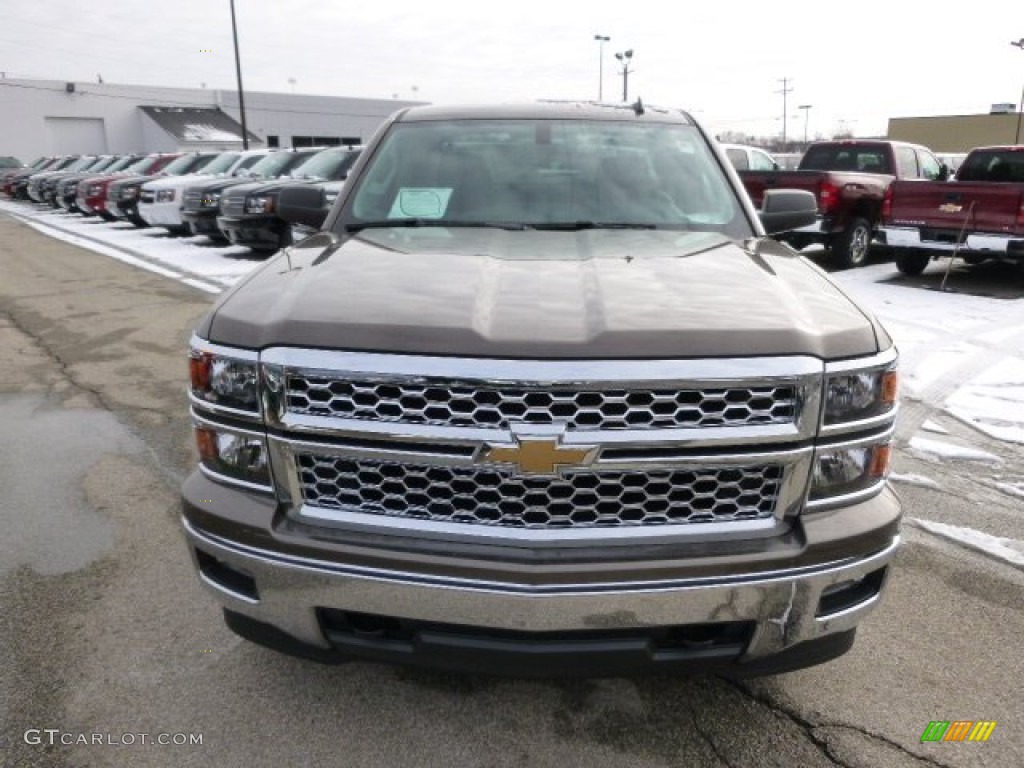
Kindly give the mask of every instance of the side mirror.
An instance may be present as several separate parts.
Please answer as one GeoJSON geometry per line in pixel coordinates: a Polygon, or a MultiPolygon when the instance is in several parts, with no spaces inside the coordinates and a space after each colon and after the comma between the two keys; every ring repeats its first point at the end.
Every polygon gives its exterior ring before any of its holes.
{"type": "Polygon", "coordinates": [[[764,191],[762,206],[759,216],[766,233],[770,235],[795,229],[813,224],[817,218],[817,202],[815,196],[809,191],[790,189],[773,189],[764,191]]]}
{"type": "Polygon", "coordinates": [[[328,212],[325,199],[324,191],[320,186],[302,185],[290,185],[282,188],[279,194],[277,202],[277,216],[290,224],[302,225],[318,230],[322,225],[328,212]]]}
{"type": "Polygon", "coordinates": [[[941,163],[939,173],[937,177],[937,181],[945,181],[949,179],[951,174],[949,166],[945,163],[941,163]]]}

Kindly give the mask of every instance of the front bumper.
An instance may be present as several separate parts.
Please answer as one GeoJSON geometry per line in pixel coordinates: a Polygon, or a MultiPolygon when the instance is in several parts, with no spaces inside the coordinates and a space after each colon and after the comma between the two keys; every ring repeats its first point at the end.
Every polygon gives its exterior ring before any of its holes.
{"type": "Polygon", "coordinates": [[[285,244],[285,237],[282,233],[283,227],[283,221],[273,216],[259,215],[251,216],[218,216],[217,221],[217,226],[227,237],[232,244],[245,246],[257,250],[263,250],[276,251],[285,244]]]}
{"type": "Polygon", "coordinates": [[[951,256],[955,252],[959,255],[979,255],[1002,258],[1024,259],[1024,237],[1011,235],[975,233],[968,233],[961,240],[959,231],[947,230],[931,230],[933,237],[925,238],[919,227],[903,227],[885,226],[880,229],[889,247],[919,249],[951,256]]]}
{"type": "Polygon", "coordinates": [[[854,628],[877,604],[898,545],[899,503],[890,491],[849,507],[804,516],[789,543],[763,542],[763,552],[687,559],[652,550],[647,559],[609,567],[603,581],[592,580],[595,564],[555,566],[550,581],[535,577],[544,568],[510,567],[498,578],[437,570],[439,557],[430,555],[430,568],[414,552],[377,550],[367,557],[366,548],[328,546],[300,551],[286,541],[291,532],[274,528],[273,520],[280,520],[273,498],[216,484],[197,471],[184,486],[184,524],[191,553],[203,584],[219,599],[236,631],[258,642],[324,662],[356,657],[466,671],[483,671],[521,676],[573,674],[600,675],[683,668],[746,674],[770,674],[825,661],[848,650],[854,628]],[[682,637],[681,644],[665,646],[664,637],[682,637]],[[582,576],[574,582],[572,570],[578,567],[582,576]]]}
{"type": "Polygon", "coordinates": [[[137,215],[150,226],[169,227],[181,227],[183,223],[181,216],[181,206],[180,201],[175,201],[154,203],[140,202],[137,207],[137,215]]]}
{"type": "Polygon", "coordinates": [[[221,240],[226,239],[223,232],[217,227],[217,208],[212,208],[207,210],[181,210],[181,216],[183,223],[187,224],[190,230],[193,235],[204,235],[221,240]]]}

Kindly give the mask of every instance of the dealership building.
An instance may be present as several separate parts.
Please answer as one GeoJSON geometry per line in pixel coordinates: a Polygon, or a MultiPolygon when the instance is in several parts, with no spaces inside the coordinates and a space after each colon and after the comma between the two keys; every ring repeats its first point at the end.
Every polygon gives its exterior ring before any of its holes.
{"type": "MultiPolygon", "coordinates": [[[[0,136],[0,155],[12,155],[26,161],[41,155],[158,152],[242,148],[238,93],[233,91],[2,78],[0,82],[0,110],[5,128],[0,136]]],[[[369,99],[246,91],[244,96],[250,147],[353,145],[366,141],[385,118],[400,108],[421,103],[394,99],[369,99]]]]}
{"type": "Polygon", "coordinates": [[[1016,104],[993,104],[990,114],[890,118],[888,125],[887,138],[924,145],[937,152],[966,152],[976,147],[985,146],[1018,144],[1024,141],[1024,128],[1016,104]]]}

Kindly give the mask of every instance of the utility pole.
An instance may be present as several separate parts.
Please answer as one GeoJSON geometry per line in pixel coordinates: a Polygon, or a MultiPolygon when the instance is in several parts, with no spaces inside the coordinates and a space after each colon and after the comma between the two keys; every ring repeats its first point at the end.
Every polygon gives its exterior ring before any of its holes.
{"type": "Polygon", "coordinates": [[[775,92],[783,95],[783,132],[782,137],[783,151],[786,151],[787,137],[787,95],[794,90],[790,86],[792,78],[783,78],[778,80],[782,85],[782,89],[775,92]]]}
{"type": "Polygon", "coordinates": [[[631,61],[634,51],[630,49],[627,51],[615,54],[616,59],[620,62],[622,69],[621,73],[623,78],[623,102],[628,102],[628,75],[635,70],[629,70],[629,65],[631,61]]]}
{"type": "Polygon", "coordinates": [[[808,121],[809,111],[813,105],[808,104],[800,105],[797,108],[804,111],[805,122],[804,129],[804,148],[806,149],[808,142],[808,121]]]}
{"type": "Polygon", "coordinates": [[[599,95],[598,100],[600,103],[603,99],[603,47],[605,42],[609,42],[611,38],[608,36],[594,35],[594,40],[599,42],[599,95]]]}
{"type": "Polygon", "coordinates": [[[239,102],[240,118],[242,133],[243,149],[248,150],[249,147],[242,80],[236,21],[234,0],[230,0],[230,5],[234,46],[239,102]]]}
{"type": "MultiPolygon", "coordinates": [[[[1024,114],[1024,87],[1022,87],[1021,99],[1018,111],[1017,126],[1015,136],[1015,144],[1021,144],[1021,119],[1024,114]]],[[[1024,38],[1022,38],[1017,41],[1011,41],[1010,44],[1019,48],[1024,52],[1024,38]]]]}

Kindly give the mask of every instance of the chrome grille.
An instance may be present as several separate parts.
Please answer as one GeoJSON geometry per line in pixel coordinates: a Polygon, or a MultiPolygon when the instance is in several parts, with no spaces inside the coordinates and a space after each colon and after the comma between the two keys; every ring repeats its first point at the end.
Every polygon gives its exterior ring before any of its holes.
{"type": "Polygon", "coordinates": [[[197,189],[188,189],[184,192],[182,206],[184,210],[200,210],[202,206],[203,193],[197,189]]]}
{"type": "Polygon", "coordinates": [[[225,196],[221,198],[220,205],[220,211],[223,216],[241,216],[244,214],[245,202],[245,194],[241,195],[225,196]]]}
{"type": "Polygon", "coordinates": [[[577,390],[560,385],[555,388],[539,388],[434,384],[361,382],[294,372],[287,377],[287,411],[309,415],[449,426],[508,428],[514,421],[535,424],[562,424],[577,430],[640,429],[761,425],[793,423],[797,410],[797,391],[792,385],[686,389],[607,389],[577,390]]]}
{"type": "Polygon", "coordinates": [[[671,469],[643,471],[574,472],[561,477],[519,476],[491,468],[414,465],[305,454],[295,456],[304,502],[316,506],[386,516],[404,517],[443,522],[540,529],[694,524],[769,518],[774,513],[783,476],[782,466],[727,468],[671,469]]]}
{"type": "Polygon", "coordinates": [[[156,192],[149,190],[142,190],[140,194],[140,201],[143,203],[151,204],[155,202],[156,192]]]}

